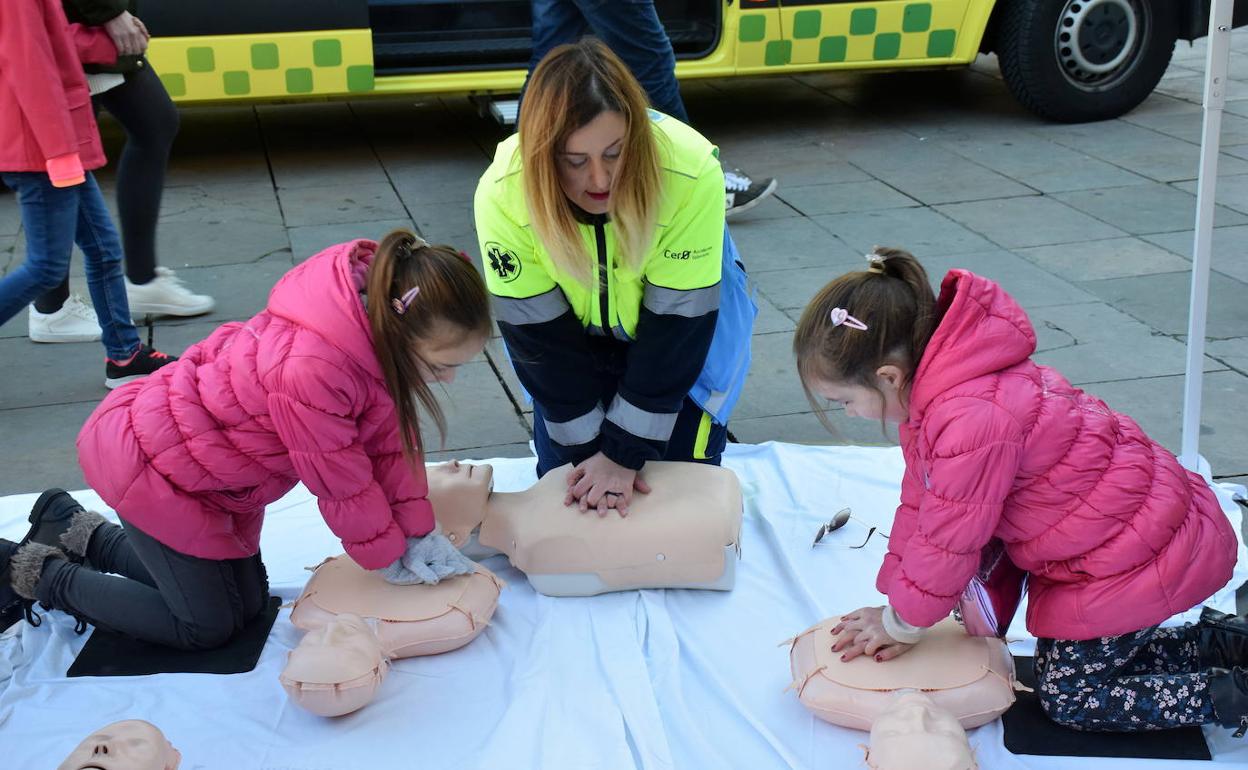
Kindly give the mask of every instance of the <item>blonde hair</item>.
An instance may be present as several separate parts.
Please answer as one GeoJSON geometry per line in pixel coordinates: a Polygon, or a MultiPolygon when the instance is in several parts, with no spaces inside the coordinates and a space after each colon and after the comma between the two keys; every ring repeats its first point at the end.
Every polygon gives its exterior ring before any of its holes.
{"type": "Polygon", "coordinates": [[[623,260],[630,269],[639,270],[654,236],[662,183],[658,147],[647,112],[648,104],[644,91],[620,59],[600,41],[589,36],[576,43],[559,46],[550,51],[535,68],[527,87],[519,122],[519,139],[523,166],[525,195],[533,228],[558,270],[584,284],[589,284],[593,268],[571,204],[561,188],[557,159],[570,135],[607,111],[620,112],[628,126],[612,185],[609,212],[623,260]]]}
{"type": "Polygon", "coordinates": [[[410,231],[399,229],[388,234],[380,243],[370,265],[367,277],[368,315],[374,347],[388,392],[395,402],[404,456],[410,462],[419,462],[420,437],[417,401],[433,419],[444,441],[446,428],[444,415],[421,370],[431,368],[416,352],[416,342],[429,339],[438,327],[450,327],[462,341],[476,335],[487,340],[492,329],[489,311],[489,296],[483,280],[466,256],[449,246],[431,246],[410,231]],[[393,303],[418,286],[418,292],[405,303],[400,299],[401,313],[393,303]]]}
{"type": "Polygon", "coordinates": [[[874,247],[869,269],[841,275],[820,289],[804,310],[795,332],[793,345],[799,375],[807,398],[825,427],[836,433],[810,386],[815,381],[863,386],[884,397],[877,384],[875,372],[883,365],[892,364],[901,369],[905,376],[902,387],[908,387],[936,326],[936,299],[925,270],[914,256],[901,249],[874,247]],[[866,324],[865,330],[834,324],[831,312],[842,308],[866,324]]]}

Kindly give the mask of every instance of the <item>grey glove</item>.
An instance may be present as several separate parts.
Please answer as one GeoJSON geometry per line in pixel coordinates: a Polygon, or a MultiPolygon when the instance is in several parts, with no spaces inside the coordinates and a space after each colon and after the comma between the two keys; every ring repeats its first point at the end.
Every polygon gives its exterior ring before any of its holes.
{"type": "Polygon", "coordinates": [[[425,536],[408,538],[405,553],[393,563],[379,572],[387,582],[398,585],[435,584],[447,577],[472,573],[475,569],[475,563],[466,557],[441,533],[432,532],[425,536]]]}

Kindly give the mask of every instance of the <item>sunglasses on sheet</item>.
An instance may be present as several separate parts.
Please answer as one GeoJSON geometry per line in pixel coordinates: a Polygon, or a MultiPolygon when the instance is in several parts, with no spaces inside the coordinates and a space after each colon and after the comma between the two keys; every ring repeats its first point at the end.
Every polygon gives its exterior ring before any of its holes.
{"type": "MultiPolygon", "coordinates": [[[[821,543],[825,536],[842,528],[852,520],[852,511],[850,507],[845,507],[836,513],[828,522],[821,525],[817,531],[812,544],[812,548],[821,543]]],[[[859,545],[847,547],[851,549],[860,549],[866,546],[873,535],[877,533],[877,527],[870,526],[865,540],[859,545]]],[[[881,537],[888,538],[887,534],[880,532],[881,537]]]]}

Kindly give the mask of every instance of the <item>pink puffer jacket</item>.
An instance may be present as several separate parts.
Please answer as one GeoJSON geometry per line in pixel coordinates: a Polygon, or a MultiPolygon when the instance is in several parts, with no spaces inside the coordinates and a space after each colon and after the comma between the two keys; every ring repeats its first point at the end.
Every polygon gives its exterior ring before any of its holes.
{"type": "Polygon", "coordinates": [[[1207,599],[1231,579],[1238,544],[1231,525],[1202,477],[1184,470],[1172,454],[1148,438],[1135,422],[1069,384],[1059,373],[1030,361],[1037,340],[1024,311],[995,282],[959,269],[945,277],[938,305],[944,314],[912,381],[908,422],[900,427],[906,470],[888,552],[876,582],[903,621],[927,627],[949,614],[977,566],[981,548],[993,537],[1002,539],[1013,562],[1030,573],[1027,627],[1035,636],[1073,640],[1124,634],[1156,624],[1207,599]]]}
{"type": "Polygon", "coordinates": [[[244,323],[226,323],[172,364],[109,395],[90,417],[78,436],[79,459],[87,481],[122,518],[176,551],[203,558],[223,559],[247,557],[257,552],[264,508],[301,481],[317,496],[322,516],[356,562],[368,569],[384,568],[402,554],[406,537],[427,534],[435,525],[422,464],[412,469],[402,457],[394,403],[385,388],[360,294],[376,243],[361,240],[331,247],[288,272],[271,291],[267,309],[244,323]]]}

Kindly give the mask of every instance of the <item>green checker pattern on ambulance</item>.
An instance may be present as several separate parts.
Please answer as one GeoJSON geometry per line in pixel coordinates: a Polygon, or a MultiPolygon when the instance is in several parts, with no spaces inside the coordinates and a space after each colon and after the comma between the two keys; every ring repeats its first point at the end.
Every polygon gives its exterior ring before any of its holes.
{"type": "Polygon", "coordinates": [[[744,48],[758,46],[763,49],[759,58],[768,67],[796,65],[929,60],[948,60],[955,55],[959,27],[963,22],[967,7],[967,0],[933,0],[929,2],[840,3],[810,7],[781,7],[779,35],[763,36],[762,14],[743,14],[738,45],[744,48]],[[751,16],[761,17],[757,22],[750,22],[751,16]]]}

